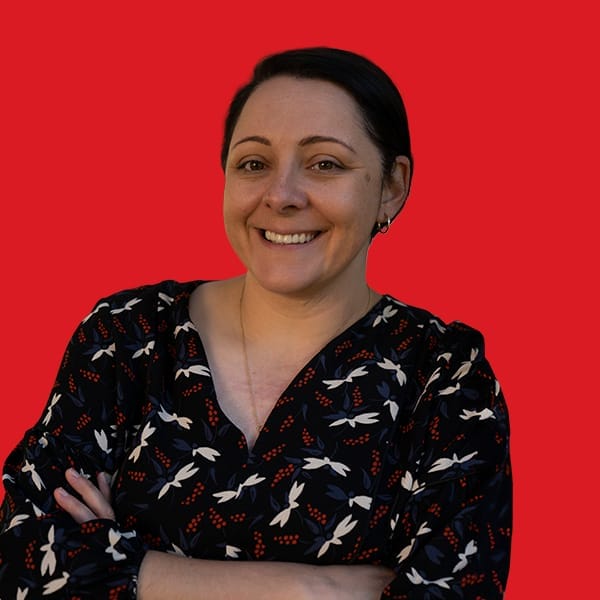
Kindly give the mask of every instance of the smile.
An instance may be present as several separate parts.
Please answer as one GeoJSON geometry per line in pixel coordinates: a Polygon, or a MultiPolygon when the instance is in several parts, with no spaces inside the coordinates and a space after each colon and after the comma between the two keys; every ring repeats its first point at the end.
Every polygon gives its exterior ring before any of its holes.
{"type": "Polygon", "coordinates": [[[269,241],[276,244],[288,245],[293,244],[304,244],[313,240],[318,234],[314,232],[307,233],[281,234],[266,230],[264,232],[264,237],[269,241]]]}

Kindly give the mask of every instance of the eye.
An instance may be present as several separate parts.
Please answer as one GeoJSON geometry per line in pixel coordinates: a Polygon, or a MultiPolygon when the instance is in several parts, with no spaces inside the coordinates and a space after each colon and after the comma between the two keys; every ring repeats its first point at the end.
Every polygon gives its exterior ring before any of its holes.
{"type": "Polygon", "coordinates": [[[260,171],[264,169],[265,165],[262,161],[255,159],[251,159],[243,162],[238,165],[237,169],[251,172],[260,171]]]}
{"type": "Polygon", "coordinates": [[[312,170],[319,171],[332,171],[343,168],[338,164],[331,160],[320,160],[310,167],[312,170]]]}

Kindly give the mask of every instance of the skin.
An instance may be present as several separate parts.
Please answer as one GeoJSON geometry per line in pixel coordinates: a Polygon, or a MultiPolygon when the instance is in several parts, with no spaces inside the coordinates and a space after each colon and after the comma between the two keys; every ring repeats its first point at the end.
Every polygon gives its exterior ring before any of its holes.
{"type": "Polygon", "coordinates": [[[395,216],[405,201],[409,171],[406,157],[398,157],[390,178],[383,176],[379,151],[367,134],[356,102],[342,89],[330,83],[279,76],[261,85],[246,103],[235,129],[225,167],[224,219],[229,240],[248,270],[243,278],[201,285],[190,299],[190,315],[204,342],[221,407],[243,432],[250,448],[257,438],[256,424],[265,422],[275,402],[308,359],[338,333],[365,313],[380,297],[368,288],[365,277],[367,255],[374,223],[395,216]],[[240,350],[239,310],[243,313],[248,358],[255,398],[249,397],[246,374],[238,357],[240,350]],[[280,235],[299,234],[319,235],[307,243],[280,245],[265,239],[265,231],[280,235]]]}
{"type": "MultiPolygon", "coordinates": [[[[151,600],[168,598],[172,600],[185,600],[193,598],[199,600],[243,600],[335,600],[341,598],[348,600],[378,600],[382,589],[393,579],[393,572],[384,567],[366,565],[344,566],[319,566],[279,562],[238,562],[190,559],[159,552],[149,551],[142,562],[138,580],[138,600],[151,600]]],[[[80,497],[69,494],[61,487],[53,491],[56,502],[80,524],[93,519],[102,518],[114,520],[115,516],[111,504],[111,496],[107,473],[98,473],[96,485],[70,468],[65,474],[66,479],[80,497]]]]}
{"type": "Polygon", "coordinates": [[[302,299],[312,303],[327,296],[337,303],[342,295],[364,297],[366,260],[373,225],[397,214],[405,200],[408,180],[408,160],[399,156],[391,178],[383,178],[379,151],[366,133],[359,110],[351,96],[339,87],[327,82],[278,76],[259,86],[246,103],[233,134],[226,169],[224,200],[225,227],[230,243],[248,270],[248,284],[288,299],[302,299]],[[280,246],[266,241],[263,235],[264,229],[283,234],[306,232],[319,234],[309,243],[280,246]],[[299,102],[298,97],[311,100],[299,102]]]}
{"type": "MultiPolygon", "coordinates": [[[[368,136],[355,100],[342,89],[328,82],[278,76],[260,85],[249,99],[234,130],[227,164],[223,210],[226,230],[230,243],[248,270],[244,277],[201,285],[190,298],[190,315],[204,339],[220,405],[245,434],[250,447],[256,439],[256,416],[262,423],[283,390],[311,355],[366,311],[379,298],[366,284],[366,260],[374,224],[395,217],[405,201],[409,177],[408,159],[399,155],[389,178],[383,176],[379,151],[368,136]],[[256,415],[241,364],[240,313],[243,319],[252,379],[257,398],[256,415]],[[311,239],[306,243],[278,244],[264,238],[303,233],[311,239]],[[291,345],[290,332],[302,332],[291,345]]],[[[147,553],[140,568],[138,597],[144,600],[159,598],[262,599],[377,599],[394,573],[385,567],[363,565],[316,566],[296,563],[211,561],[192,559],[151,551],[147,553]]],[[[96,518],[114,519],[109,486],[103,473],[98,476],[97,485],[70,469],[65,475],[78,498],[58,489],[53,493],[58,504],[80,523],[96,518]]]]}

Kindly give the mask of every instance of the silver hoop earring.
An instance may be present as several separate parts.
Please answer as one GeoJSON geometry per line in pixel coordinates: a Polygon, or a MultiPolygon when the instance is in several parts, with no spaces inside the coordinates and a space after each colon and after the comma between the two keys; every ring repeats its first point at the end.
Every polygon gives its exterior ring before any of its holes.
{"type": "Polygon", "coordinates": [[[389,230],[391,223],[391,219],[384,212],[384,218],[388,219],[382,223],[378,222],[377,223],[377,229],[378,233],[383,234],[387,233],[389,230]]]}

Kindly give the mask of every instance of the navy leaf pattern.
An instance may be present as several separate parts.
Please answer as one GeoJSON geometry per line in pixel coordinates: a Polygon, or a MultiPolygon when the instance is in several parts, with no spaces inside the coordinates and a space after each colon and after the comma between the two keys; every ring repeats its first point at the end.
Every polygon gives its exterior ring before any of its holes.
{"type": "Polygon", "coordinates": [[[6,492],[0,512],[0,598],[135,598],[138,568],[148,548],[205,559],[294,561],[318,564],[385,564],[395,569],[396,577],[380,596],[398,600],[502,598],[508,574],[511,531],[511,488],[508,417],[503,395],[485,356],[481,334],[459,322],[446,325],[429,313],[385,296],[361,319],[329,343],[296,375],[273,409],[250,453],[243,435],[219,407],[202,342],[188,315],[188,298],[199,282],[165,282],[121,292],[101,300],[76,330],[68,346],[55,385],[41,417],[6,460],[3,479],[6,492]],[[64,471],[71,466],[91,477],[101,470],[111,474],[116,521],[99,519],[78,525],[54,504],[52,489],[65,484],[64,471]]]}

